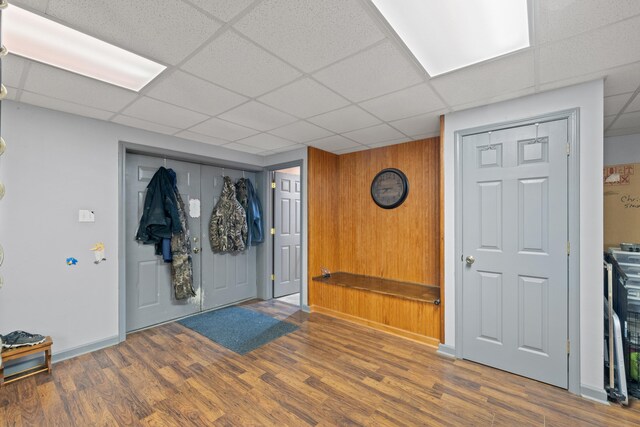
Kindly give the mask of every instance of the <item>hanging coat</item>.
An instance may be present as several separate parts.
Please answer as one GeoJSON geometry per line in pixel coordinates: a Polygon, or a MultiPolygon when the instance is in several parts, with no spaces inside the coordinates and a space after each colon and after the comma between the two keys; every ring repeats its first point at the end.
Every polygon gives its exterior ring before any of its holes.
{"type": "Polygon", "coordinates": [[[182,231],[171,175],[166,168],[161,167],[153,176],[147,187],[147,192],[145,198],[144,209],[136,235],[136,240],[140,241],[144,244],[156,244],[156,254],[160,255],[162,252],[161,248],[163,239],[171,239],[173,232],[178,233],[182,231]]]}
{"type": "Polygon", "coordinates": [[[248,230],[245,211],[236,198],[235,189],[230,177],[225,176],[223,186],[222,194],[212,213],[209,227],[211,248],[214,253],[237,253],[245,250],[248,230]]]}
{"type": "Polygon", "coordinates": [[[190,255],[191,249],[190,235],[184,202],[183,201],[178,190],[175,172],[169,168],[173,181],[173,187],[176,200],[181,227],[181,233],[173,233],[170,242],[172,257],[171,264],[172,282],[176,299],[181,300],[196,296],[193,286],[193,274],[192,259],[190,255]]]}
{"type": "Polygon", "coordinates": [[[261,244],[264,240],[262,221],[262,209],[260,201],[249,178],[240,178],[236,184],[236,195],[239,202],[244,208],[246,215],[248,228],[247,241],[245,242],[247,246],[261,244]]]}

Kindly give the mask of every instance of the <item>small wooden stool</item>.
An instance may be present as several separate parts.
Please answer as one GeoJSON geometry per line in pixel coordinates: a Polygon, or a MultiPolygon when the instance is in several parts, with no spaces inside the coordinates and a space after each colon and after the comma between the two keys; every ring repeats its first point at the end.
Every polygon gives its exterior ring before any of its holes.
{"type": "Polygon", "coordinates": [[[31,346],[24,346],[8,349],[1,352],[0,373],[0,387],[20,379],[28,377],[45,371],[51,374],[51,348],[53,343],[51,337],[48,335],[43,343],[31,346]],[[39,352],[44,352],[45,358],[44,363],[35,367],[11,374],[5,378],[4,373],[4,366],[5,362],[25,357],[39,352]]]}

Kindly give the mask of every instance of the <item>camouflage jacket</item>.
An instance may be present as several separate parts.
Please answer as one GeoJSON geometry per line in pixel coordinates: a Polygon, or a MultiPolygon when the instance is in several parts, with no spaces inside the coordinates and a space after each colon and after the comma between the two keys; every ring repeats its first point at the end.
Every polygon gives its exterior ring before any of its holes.
{"type": "Polygon", "coordinates": [[[235,189],[230,177],[225,175],[222,194],[212,213],[209,226],[211,248],[214,253],[233,253],[240,252],[245,250],[248,230],[245,211],[236,198],[235,189]]]}
{"type": "Polygon", "coordinates": [[[171,268],[175,299],[181,300],[196,296],[193,286],[193,275],[192,260],[190,255],[191,249],[190,235],[184,202],[176,188],[175,195],[178,208],[179,217],[182,228],[182,232],[178,233],[173,233],[171,240],[172,264],[171,268]]]}

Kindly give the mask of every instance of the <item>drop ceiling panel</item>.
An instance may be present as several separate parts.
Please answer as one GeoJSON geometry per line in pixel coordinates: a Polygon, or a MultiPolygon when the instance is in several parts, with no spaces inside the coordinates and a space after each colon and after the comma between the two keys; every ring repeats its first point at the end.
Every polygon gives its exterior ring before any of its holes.
{"type": "Polygon", "coordinates": [[[359,0],[265,0],[237,23],[234,27],[283,59],[306,72],[311,72],[348,56],[384,38],[383,34],[376,24],[365,11],[359,0]]]}
{"type": "Polygon", "coordinates": [[[604,90],[605,96],[614,95],[633,91],[638,87],[640,87],[640,63],[636,63],[607,71],[604,86],[604,90]]]}
{"type": "Polygon", "coordinates": [[[78,104],[57,99],[34,93],[23,91],[20,98],[21,102],[46,108],[78,115],[102,120],[106,120],[111,117],[114,113],[93,108],[78,104]]]}
{"type": "Polygon", "coordinates": [[[254,154],[261,154],[265,152],[263,149],[251,146],[241,144],[233,142],[228,144],[223,147],[226,148],[234,150],[254,154]]]}
{"type": "Polygon", "coordinates": [[[170,0],[120,0],[98,1],[57,0],[48,2],[47,14],[61,20],[75,28],[108,42],[156,60],[170,64],[177,64],[215,33],[220,28],[220,24],[182,1],[170,0]]]}
{"type": "Polygon", "coordinates": [[[200,134],[195,132],[187,131],[182,131],[175,135],[177,136],[186,139],[206,143],[212,145],[224,145],[229,143],[230,141],[225,140],[200,134]]]}
{"type": "Polygon", "coordinates": [[[49,0],[12,0],[10,4],[14,4],[19,7],[27,9],[44,13],[49,2],[49,0]]]}
{"type": "Polygon", "coordinates": [[[381,124],[372,127],[354,131],[343,134],[343,136],[356,141],[362,144],[370,144],[402,138],[409,139],[400,132],[386,124],[381,124]]]}
{"type": "Polygon", "coordinates": [[[351,101],[358,102],[393,92],[416,84],[424,80],[415,67],[389,40],[377,46],[333,65],[314,74],[315,78],[351,101]]]}
{"type": "Polygon", "coordinates": [[[301,118],[305,118],[333,110],[348,105],[348,101],[310,78],[305,78],[278,89],[259,98],[260,101],[264,103],[301,118]]]}
{"type": "Polygon", "coordinates": [[[624,129],[614,130],[607,131],[605,134],[606,137],[610,137],[627,135],[631,135],[640,134],[640,126],[637,127],[624,129]]]}
{"type": "Polygon", "coordinates": [[[223,114],[219,115],[219,118],[244,126],[254,129],[265,131],[274,129],[296,121],[295,117],[279,111],[255,101],[251,101],[223,114]]]}
{"type": "Polygon", "coordinates": [[[194,132],[217,138],[233,141],[257,134],[258,131],[241,126],[222,120],[216,118],[212,118],[189,129],[194,132]]]}
{"type": "Polygon", "coordinates": [[[295,143],[273,135],[264,133],[256,135],[237,141],[237,142],[241,144],[259,148],[265,151],[270,150],[296,145],[295,143]]]}
{"type": "Polygon", "coordinates": [[[335,135],[329,137],[320,139],[312,142],[309,145],[319,148],[326,151],[334,152],[338,150],[342,150],[355,147],[359,147],[361,145],[340,135],[335,135]]]}
{"type": "Polygon", "coordinates": [[[636,30],[640,27],[640,16],[631,19],[565,40],[541,47],[539,51],[539,68],[541,83],[549,82],[587,74],[635,62],[640,61],[640,31],[636,30]]]}
{"type": "Polygon", "coordinates": [[[537,35],[538,43],[542,44],[563,39],[603,26],[617,22],[630,16],[640,14],[640,3],[636,0],[540,0],[539,5],[539,12],[537,18],[537,35]]]}
{"type": "Polygon", "coordinates": [[[303,143],[313,140],[329,136],[333,133],[310,123],[303,121],[299,121],[292,124],[270,131],[271,134],[296,142],[303,143]]]}
{"type": "Polygon", "coordinates": [[[123,108],[137,97],[137,93],[118,87],[43,64],[32,62],[23,89],[33,92],[75,103],[85,105],[104,110],[116,112],[123,108]]]}
{"type": "Polygon", "coordinates": [[[344,108],[307,119],[319,126],[337,133],[341,133],[366,127],[381,123],[378,119],[356,106],[351,106],[344,108]]]}
{"type": "Polygon", "coordinates": [[[433,134],[439,132],[439,114],[430,113],[397,121],[391,122],[391,125],[395,128],[412,137],[427,134],[433,134]]]}
{"type": "Polygon", "coordinates": [[[167,134],[171,135],[179,131],[180,129],[175,128],[135,118],[122,115],[118,115],[110,121],[132,127],[146,130],[159,133],[167,134]]]}
{"type": "Polygon", "coordinates": [[[339,155],[343,154],[347,154],[370,149],[370,147],[368,146],[360,145],[362,146],[357,146],[349,148],[339,150],[335,150],[334,153],[339,155]]]}
{"type": "Polygon", "coordinates": [[[183,65],[183,69],[202,78],[234,91],[251,97],[255,97],[288,83],[298,77],[300,73],[274,56],[232,31],[227,31],[208,45],[201,51],[183,65]]]}
{"type": "Polygon", "coordinates": [[[194,125],[207,119],[208,116],[173,105],[146,97],[141,97],[128,107],[122,111],[123,114],[140,119],[156,123],[167,126],[183,129],[194,125]]]}
{"type": "Polygon", "coordinates": [[[188,0],[193,4],[201,8],[215,16],[222,21],[228,22],[252,3],[255,1],[253,0],[188,0]]]}
{"type": "Polygon", "coordinates": [[[613,116],[604,117],[603,126],[604,129],[606,129],[612,124],[616,117],[616,115],[611,115],[613,116]]]}
{"type": "Polygon", "coordinates": [[[11,100],[16,100],[17,98],[17,93],[19,89],[10,86],[6,86],[7,92],[6,99],[11,100]]]}
{"type": "Polygon", "coordinates": [[[420,85],[409,88],[371,100],[360,103],[361,107],[375,115],[382,120],[389,121],[410,117],[436,110],[442,109],[445,106],[431,88],[426,84],[420,84],[420,85]]]}
{"type": "Polygon", "coordinates": [[[640,124],[640,110],[635,112],[622,114],[613,124],[609,130],[615,130],[633,128],[637,128],[640,124]]]}
{"type": "Polygon", "coordinates": [[[209,115],[213,116],[228,110],[248,100],[248,98],[234,93],[186,73],[179,70],[161,81],[158,85],[154,87],[148,92],[148,96],[209,115]]]}
{"type": "Polygon", "coordinates": [[[293,144],[293,145],[276,149],[273,149],[269,151],[272,153],[279,153],[306,148],[307,146],[303,144],[293,144]]]}
{"type": "Polygon", "coordinates": [[[534,55],[532,50],[509,55],[492,61],[479,64],[473,67],[459,70],[431,79],[431,83],[435,89],[449,105],[454,106],[518,91],[534,85],[534,55]]]}
{"type": "Polygon", "coordinates": [[[638,94],[624,111],[629,113],[632,112],[640,111],[640,94],[638,94]]]}
{"type": "Polygon", "coordinates": [[[607,116],[614,115],[620,112],[630,98],[633,93],[628,93],[606,97],[604,99],[604,115],[607,116]]]}
{"type": "Polygon", "coordinates": [[[29,61],[18,56],[10,54],[2,59],[2,82],[5,86],[20,87],[22,76],[29,61]]]}

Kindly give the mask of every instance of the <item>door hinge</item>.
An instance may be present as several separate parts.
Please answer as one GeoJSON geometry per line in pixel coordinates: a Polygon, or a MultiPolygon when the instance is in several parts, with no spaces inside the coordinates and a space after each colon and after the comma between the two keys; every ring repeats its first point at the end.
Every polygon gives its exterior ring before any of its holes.
{"type": "Polygon", "coordinates": [[[275,281],[275,274],[271,274],[271,280],[274,281],[275,281]]]}
{"type": "Polygon", "coordinates": [[[271,188],[274,189],[276,188],[276,183],[274,180],[271,184],[271,188]]]}
{"type": "Polygon", "coordinates": [[[568,142],[566,145],[566,153],[568,157],[570,154],[570,145],[568,142]]]}
{"type": "Polygon", "coordinates": [[[571,341],[567,340],[567,353],[569,356],[570,352],[570,342],[571,341]]]}
{"type": "Polygon", "coordinates": [[[275,235],[275,228],[271,228],[270,233],[271,235],[275,235]]]}
{"type": "Polygon", "coordinates": [[[571,242],[567,241],[567,255],[570,255],[570,243],[571,242]]]}

